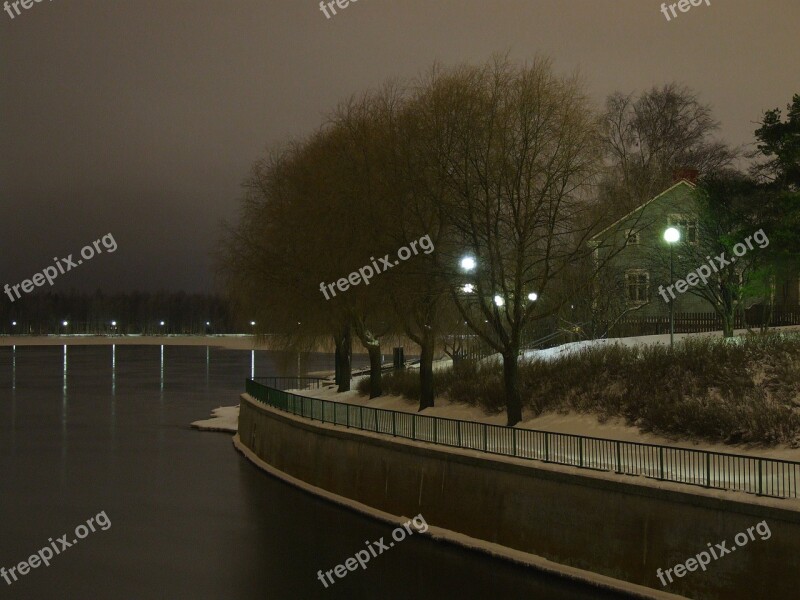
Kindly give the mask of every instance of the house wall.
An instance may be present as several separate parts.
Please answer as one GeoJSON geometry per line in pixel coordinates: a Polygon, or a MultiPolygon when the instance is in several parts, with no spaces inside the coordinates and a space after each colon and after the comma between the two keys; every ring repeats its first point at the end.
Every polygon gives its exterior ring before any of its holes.
{"type": "MultiPolygon", "coordinates": [[[[669,246],[663,239],[663,233],[668,228],[671,215],[685,215],[691,218],[698,213],[698,204],[694,197],[694,188],[687,183],[682,182],[624,219],[603,237],[602,245],[607,250],[600,250],[600,257],[608,256],[612,248],[622,248],[628,231],[639,231],[639,244],[630,244],[609,261],[608,268],[617,270],[622,275],[627,269],[643,269],[649,272],[649,302],[629,315],[638,317],[665,317],[669,315],[669,305],[659,293],[659,285],[666,287],[689,274],[686,265],[680,266],[679,259],[675,261],[674,279],[670,279],[669,246]]],[[[687,292],[683,294],[675,294],[674,309],[676,313],[686,312],[701,313],[713,312],[713,306],[706,300],[687,292]]]]}

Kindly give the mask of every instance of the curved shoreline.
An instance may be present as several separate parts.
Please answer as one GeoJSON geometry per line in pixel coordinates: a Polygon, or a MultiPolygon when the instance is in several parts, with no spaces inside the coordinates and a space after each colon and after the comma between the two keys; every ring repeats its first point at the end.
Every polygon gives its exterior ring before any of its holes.
{"type": "MultiPolygon", "coordinates": [[[[652,589],[581,569],[557,563],[537,555],[524,552],[482,540],[444,528],[429,524],[429,530],[424,535],[436,541],[447,543],[472,551],[478,552],[516,564],[535,569],[536,571],[597,589],[619,593],[631,598],[651,600],[687,600],[686,597],[652,589]]],[[[392,525],[401,525],[409,519],[405,516],[392,514],[310,484],[270,465],[258,456],[243,443],[238,433],[231,438],[235,449],[254,465],[269,475],[312,495],[347,509],[392,525]]]]}
{"type": "Polygon", "coordinates": [[[539,568],[550,568],[604,585],[610,580],[616,589],[655,598],[698,597],[748,598],[745,566],[753,562],[764,577],[765,591],[775,597],[785,597],[796,583],[786,579],[786,568],[797,562],[797,545],[800,510],[786,501],[712,489],[684,487],[680,484],[546,463],[534,464],[519,458],[488,456],[478,451],[436,445],[308,419],[270,407],[242,393],[236,448],[271,474],[344,506],[360,505],[357,510],[397,522],[397,515],[422,514],[445,540],[539,568]],[[715,563],[714,571],[676,582],[668,591],[660,589],[656,575],[658,568],[665,568],[709,540],[724,540],[758,520],[768,520],[777,539],[754,553],[737,555],[736,559],[715,563]]]}

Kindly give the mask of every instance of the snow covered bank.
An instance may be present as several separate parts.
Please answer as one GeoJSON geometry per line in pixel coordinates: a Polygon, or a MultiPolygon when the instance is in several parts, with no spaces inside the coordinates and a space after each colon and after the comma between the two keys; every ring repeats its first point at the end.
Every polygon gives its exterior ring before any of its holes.
{"type": "Polygon", "coordinates": [[[215,431],[232,433],[236,433],[238,429],[239,406],[232,406],[228,407],[220,407],[212,411],[212,419],[201,420],[191,423],[191,427],[205,431],[215,431]]]}
{"type": "MultiPolygon", "coordinates": [[[[670,334],[655,335],[620,338],[610,338],[573,342],[542,350],[526,350],[523,355],[526,360],[541,360],[545,361],[552,360],[571,354],[576,353],[588,348],[612,345],[619,345],[629,347],[660,345],[668,346],[670,342],[670,334]]],[[[684,334],[675,334],[675,343],[690,338],[717,338],[722,339],[722,332],[708,332],[704,333],[684,334]]],[[[771,331],[777,333],[800,332],[800,326],[772,328],[771,331]]],[[[733,333],[737,336],[747,335],[747,330],[737,330],[733,333]]],[[[488,358],[498,360],[501,356],[498,354],[488,358]]]]}
{"type": "MultiPolygon", "coordinates": [[[[795,461],[800,461],[800,450],[782,446],[767,448],[758,446],[700,443],[684,439],[673,439],[654,434],[642,432],[636,427],[628,425],[622,418],[613,418],[601,423],[594,415],[571,412],[567,413],[546,413],[536,417],[528,412],[523,414],[523,421],[516,427],[527,429],[608,439],[696,449],[724,453],[740,454],[795,461]]],[[[400,396],[383,396],[372,400],[353,391],[337,394],[335,386],[317,390],[293,391],[298,394],[332,401],[411,413],[419,412],[416,403],[400,396]]],[[[437,397],[435,406],[419,413],[423,415],[505,426],[506,418],[504,413],[488,415],[479,407],[455,403],[437,397]]]]}

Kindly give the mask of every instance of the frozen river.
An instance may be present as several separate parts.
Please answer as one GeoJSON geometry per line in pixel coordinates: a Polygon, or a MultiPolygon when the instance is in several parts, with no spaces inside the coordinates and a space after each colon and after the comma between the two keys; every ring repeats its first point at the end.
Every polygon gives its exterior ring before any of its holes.
{"type": "MultiPolygon", "coordinates": [[[[48,563],[8,576],[12,585],[0,578],[0,598],[129,599],[394,599],[591,599],[616,597],[420,537],[412,537],[325,590],[317,578],[317,570],[329,570],[363,548],[366,541],[389,535],[392,528],[316,499],[258,471],[234,451],[228,434],[195,432],[187,424],[207,417],[214,407],[236,404],[247,375],[277,375],[274,354],[198,347],[19,347],[0,347],[0,566],[7,570],[50,546],[58,549],[48,563]],[[57,542],[64,535],[69,548],[57,542]]],[[[310,369],[331,367],[330,357],[318,355],[311,362],[310,369]]]]}

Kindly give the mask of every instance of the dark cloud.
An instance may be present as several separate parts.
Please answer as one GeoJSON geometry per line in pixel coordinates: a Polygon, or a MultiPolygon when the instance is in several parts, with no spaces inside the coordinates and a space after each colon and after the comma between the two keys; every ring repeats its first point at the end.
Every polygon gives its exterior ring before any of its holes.
{"type": "Polygon", "coordinates": [[[120,245],[116,254],[99,257],[58,282],[59,289],[183,289],[202,292],[212,287],[209,252],[217,236],[219,219],[235,217],[240,182],[263,149],[292,135],[300,137],[318,125],[338,100],[392,77],[414,77],[433,63],[478,62],[499,51],[521,60],[539,53],[551,54],[559,71],[581,70],[597,102],[614,90],[632,91],[677,79],[698,91],[723,123],[723,136],[734,145],[752,142],[753,121],[766,109],[786,104],[797,90],[799,4],[794,0],[730,0],[701,6],[667,23],[655,0],[406,0],[398,2],[362,0],[327,20],[315,0],[145,1],[59,1],[38,3],[13,20],[0,11],[0,207],[0,283],[15,283],[111,231],[120,245]]]}

